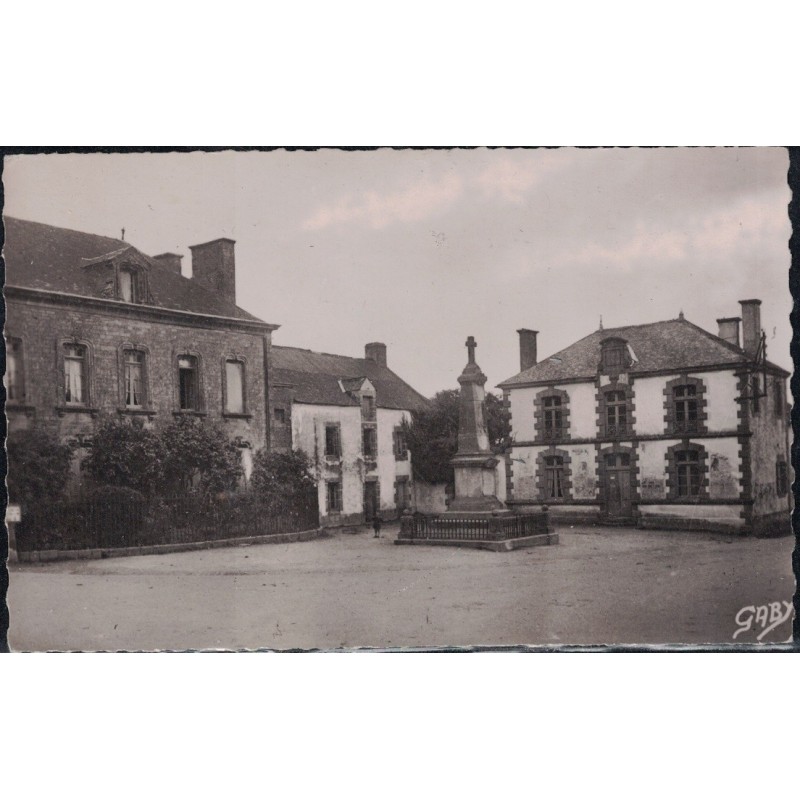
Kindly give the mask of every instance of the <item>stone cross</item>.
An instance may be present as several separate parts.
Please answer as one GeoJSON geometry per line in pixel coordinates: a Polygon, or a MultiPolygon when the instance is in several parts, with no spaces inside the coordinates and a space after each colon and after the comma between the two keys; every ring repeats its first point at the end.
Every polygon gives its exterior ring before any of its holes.
{"type": "Polygon", "coordinates": [[[475,348],[478,346],[473,336],[470,335],[465,343],[468,350],[468,359],[470,364],[475,364],[475,348]]]}

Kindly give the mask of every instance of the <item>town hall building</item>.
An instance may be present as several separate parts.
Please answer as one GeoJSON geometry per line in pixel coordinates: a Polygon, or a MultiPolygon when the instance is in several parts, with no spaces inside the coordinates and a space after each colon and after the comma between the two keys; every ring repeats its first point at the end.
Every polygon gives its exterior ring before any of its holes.
{"type": "Polygon", "coordinates": [[[537,331],[520,329],[520,373],[500,383],[511,418],[513,442],[506,455],[508,504],[514,506],[547,505],[553,518],[564,523],[605,522],[677,529],[751,532],[762,535],[790,530],[789,411],[786,393],[787,372],[766,359],[765,337],[761,329],[759,300],[741,301],[741,316],[718,319],[718,336],[709,333],[682,317],[655,323],[596,331],[545,360],[537,361],[537,331]]]}

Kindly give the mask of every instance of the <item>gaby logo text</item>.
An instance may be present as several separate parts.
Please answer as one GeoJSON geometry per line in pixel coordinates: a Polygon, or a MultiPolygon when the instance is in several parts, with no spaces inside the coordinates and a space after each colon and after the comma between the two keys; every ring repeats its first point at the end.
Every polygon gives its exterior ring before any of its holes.
{"type": "Polygon", "coordinates": [[[733,636],[734,641],[741,634],[751,630],[755,631],[759,626],[762,630],[756,637],[757,641],[761,641],[769,633],[791,617],[793,609],[792,603],[787,601],[776,601],[768,604],[756,606],[751,605],[744,607],[737,612],[735,622],[739,626],[733,636]]]}

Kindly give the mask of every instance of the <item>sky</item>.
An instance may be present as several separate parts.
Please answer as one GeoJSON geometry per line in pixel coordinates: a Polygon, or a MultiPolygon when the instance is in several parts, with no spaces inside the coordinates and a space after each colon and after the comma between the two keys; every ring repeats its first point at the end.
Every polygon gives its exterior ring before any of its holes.
{"type": "Polygon", "coordinates": [[[537,329],[540,360],[599,328],[675,319],[682,310],[687,319],[716,334],[716,318],[740,315],[739,299],[760,298],[769,359],[791,370],[788,223],[787,153],[779,148],[563,149],[348,151],[26,155],[7,157],[3,177],[7,215],[114,237],[125,227],[125,239],[149,256],[168,251],[184,254],[184,273],[190,275],[190,246],[224,236],[236,239],[237,303],[263,320],[282,326],[273,334],[273,343],[361,357],[366,342],[386,342],[389,366],[423,395],[453,387],[466,361],[465,339],[472,334],[478,342],[476,360],[488,378],[487,389],[519,372],[518,328],[537,329]]]}

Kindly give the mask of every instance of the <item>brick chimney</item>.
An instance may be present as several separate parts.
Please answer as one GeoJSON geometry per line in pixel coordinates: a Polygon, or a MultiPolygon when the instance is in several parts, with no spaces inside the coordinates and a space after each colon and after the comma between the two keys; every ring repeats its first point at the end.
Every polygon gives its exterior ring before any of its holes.
{"type": "Polygon", "coordinates": [[[365,345],[365,359],[373,361],[379,365],[387,368],[387,349],[385,344],[380,342],[373,342],[365,345]]]}
{"type": "Polygon", "coordinates": [[[222,238],[202,244],[191,246],[193,279],[231,304],[236,303],[234,240],[227,238],[222,238]]]}
{"type": "Polygon", "coordinates": [[[538,331],[523,328],[518,330],[519,338],[520,360],[520,371],[524,371],[537,364],[537,337],[538,331]]]}
{"type": "Polygon", "coordinates": [[[761,301],[757,299],[739,301],[742,312],[742,336],[743,338],[742,347],[747,354],[754,357],[758,351],[761,335],[761,328],[760,309],[761,301]]]}
{"type": "Polygon", "coordinates": [[[720,318],[717,321],[719,327],[718,332],[718,337],[739,348],[740,346],[740,339],[739,328],[741,321],[741,317],[720,318]]]}
{"type": "Polygon", "coordinates": [[[183,256],[178,254],[166,252],[152,257],[152,259],[161,266],[181,276],[182,272],[181,266],[183,256]]]}

